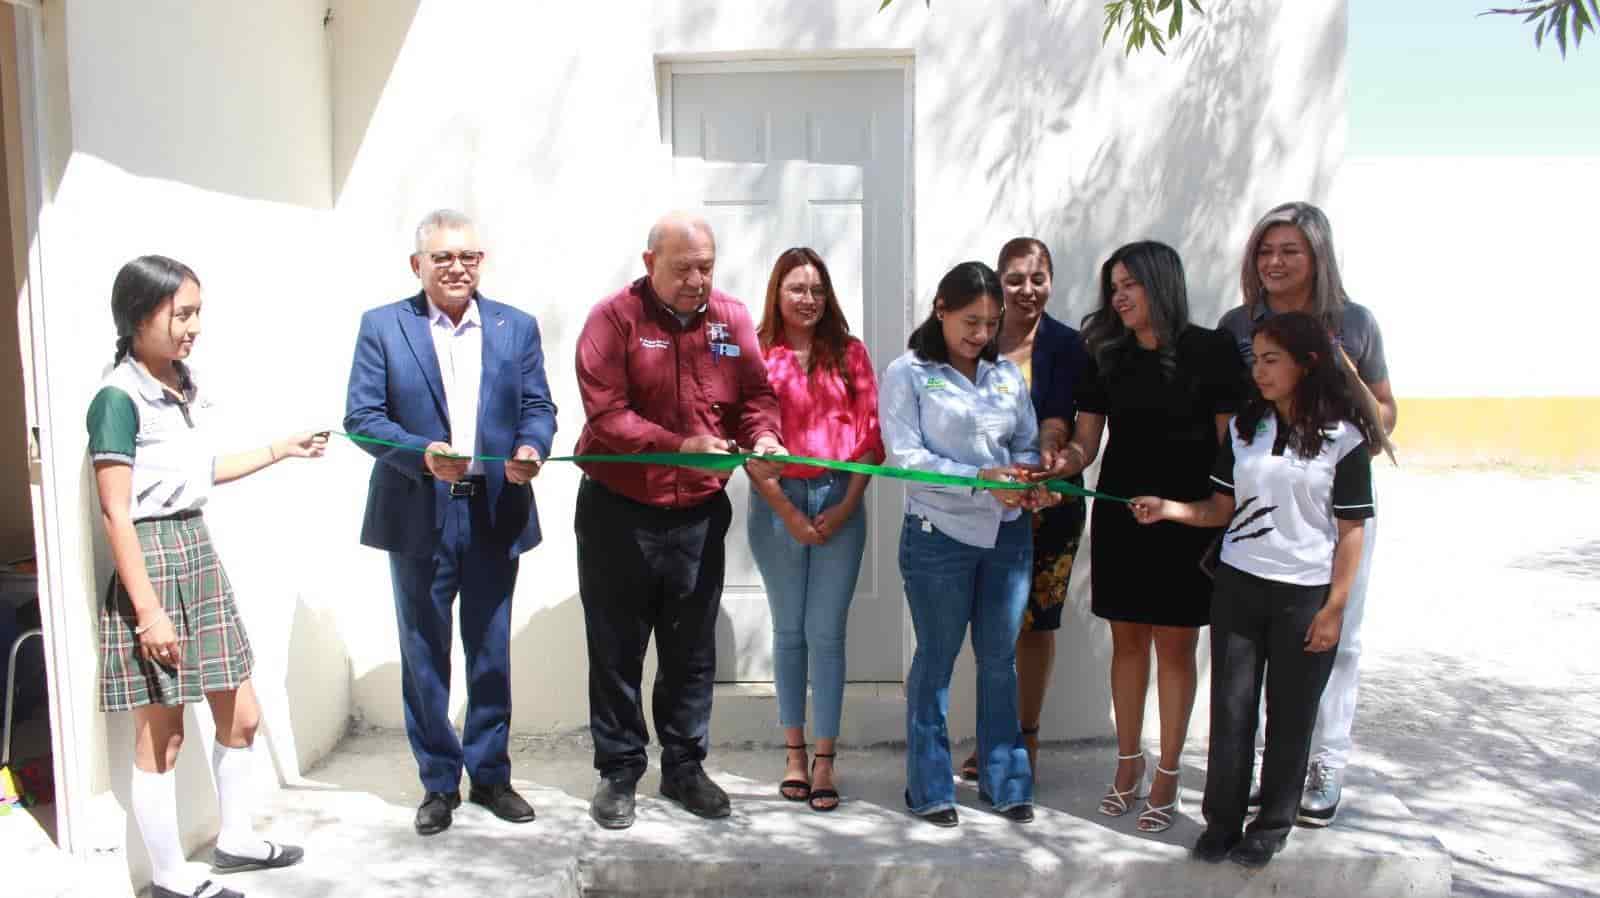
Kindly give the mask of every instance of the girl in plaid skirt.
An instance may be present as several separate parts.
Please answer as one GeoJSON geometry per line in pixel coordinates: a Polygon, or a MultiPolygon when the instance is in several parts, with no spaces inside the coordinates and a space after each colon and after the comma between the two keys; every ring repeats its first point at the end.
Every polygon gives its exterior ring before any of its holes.
{"type": "Polygon", "coordinates": [[[87,424],[103,519],[116,570],[100,612],[101,709],[134,713],[135,747],[131,784],[131,806],[152,862],[152,898],[226,898],[240,895],[189,870],[178,832],[174,767],[183,741],[183,705],[206,699],[217,725],[212,762],[222,818],[213,867],[217,872],[292,865],[302,857],[301,848],[259,840],[252,832],[249,779],[252,764],[250,750],[261,715],[251,683],[252,653],[225,573],[215,555],[200,511],[212,486],[244,477],[288,457],[316,458],[325,451],[326,434],[301,433],[256,450],[226,456],[213,453],[203,427],[210,404],[185,363],[200,332],[201,293],[197,277],[186,265],[161,256],[141,256],[121,268],[113,285],[112,310],[118,333],[115,363],[90,405],[87,424]]]}

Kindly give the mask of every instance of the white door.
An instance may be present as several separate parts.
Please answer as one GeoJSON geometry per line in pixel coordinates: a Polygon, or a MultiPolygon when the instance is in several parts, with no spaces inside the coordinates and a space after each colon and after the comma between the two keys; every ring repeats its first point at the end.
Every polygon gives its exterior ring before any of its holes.
{"type": "MultiPolygon", "coordinates": [[[[772,264],[784,248],[809,245],[825,260],[852,332],[864,340],[879,373],[904,347],[909,288],[907,174],[910,140],[906,115],[907,70],[900,66],[862,70],[773,70],[770,64],[746,64],[669,66],[667,108],[677,191],[711,221],[719,242],[715,286],[745,302],[758,323],[772,264]]],[[[903,492],[898,483],[879,480],[868,489],[868,542],[850,616],[847,641],[848,677],[851,682],[900,682],[903,677],[903,605],[896,557],[903,492]]],[[[770,622],[764,587],[748,547],[745,528],[750,492],[742,474],[729,484],[735,515],[728,541],[728,569],[718,636],[718,682],[764,682],[772,679],[770,622]]]]}

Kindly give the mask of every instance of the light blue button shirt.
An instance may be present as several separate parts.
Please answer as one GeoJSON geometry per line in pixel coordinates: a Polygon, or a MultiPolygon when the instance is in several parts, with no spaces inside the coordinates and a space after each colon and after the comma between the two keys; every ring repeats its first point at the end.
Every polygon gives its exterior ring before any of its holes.
{"type": "MultiPolygon", "coordinates": [[[[981,469],[1018,463],[1035,465],[1039,460],[1039,431],[1027,384],[1020,370],[1011,361],[979,362],[975,383],[948,364],[923,360],[910,351],[890,363],[880,385],[880,424],[891,466],[976,478],[981,469]]],[[[912,483],[907,484],[906,513],[919,516],[951,538],[981,548],[993,548],[1001,522],[1014,520],[1022,511],[1005,508],[989,491],[912,483]]]]}

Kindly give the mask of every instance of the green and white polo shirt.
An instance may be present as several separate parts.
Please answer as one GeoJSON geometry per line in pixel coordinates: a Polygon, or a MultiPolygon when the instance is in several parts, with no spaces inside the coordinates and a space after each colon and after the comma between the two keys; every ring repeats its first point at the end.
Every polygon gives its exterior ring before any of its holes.
{"type": "Polygon", "coordinates": [[[135,521],[196,510],[203,506],[214,483],[214,448],[203,427],[211,402],[200,394],[189,369],[177,362],[184,389],[181,397],[155,379],[144,366],[130,356],[114,367],[103,380],[88,410],[89,455],[94,462],[121,462],[132,466],[131,516],[135,521]]]}

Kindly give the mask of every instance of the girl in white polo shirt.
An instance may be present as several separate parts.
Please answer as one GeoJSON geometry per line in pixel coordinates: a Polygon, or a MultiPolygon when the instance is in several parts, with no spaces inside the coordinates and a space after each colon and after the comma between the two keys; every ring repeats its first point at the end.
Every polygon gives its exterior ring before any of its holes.
{"type": "Polygon", "coordinates": [[[130,784],[131,808],[152,863],[152,898],[234,898],[239,895],[189,871],[179,839],[174,767],[183,738],[183,704],[208,700],[217,728],[212,762],[222,819],[212,867],[219,872],[293,864],[302,857],[301,848],[261,840],[252,833],[251,747],[260,715],[251,683],[252,655],[226,575],[214,553],[201,511],[213,485],[239,479],[288,457],[321,457],[327,434],[301,433],[251,451],[216,456],[205,427],[209,403],[185,362],[200,331],[201,291],[194,272],[178,261],[154,255],[137,258],[121,268],[112,287],[112,310],[118,334],[115,362],[89,406],[87,426],[103,520],[116,569],[100,612],[100,705],[105,712],[133,712],[135,748],[130,784]]]}
{"type": "Polygon", "coordinates": [[[1283,847],[1296,817],[1320,695],[1331,671],[1345,607],[1360,561],[1364,522],[1374,515],[1369,446],[1381,439],[1381,425],[1365,409],[1345,367],[1339,364],[1327,330],[1313,316],[1288,312],[1263,321],[1253,335],[1253,375],[1259,394],[1231,421],[1213,476],[1214,494],[1204,501],[1181,503],[1150,496],[1133,500],[1133,514],[1142,525],[1164,520],[1208,528],[1225,524],[1211,607],[1212,673],[1211,740],[1203,810],[1208,826],[1193,848],[1195,857],[1213,862],[1229,857],[1245,866],[1262,866],[1283,847]],[[1262,807],[1245,831],[1257,713],[1264,679],[1270,717],[1262,777],[1262,807]]]}

